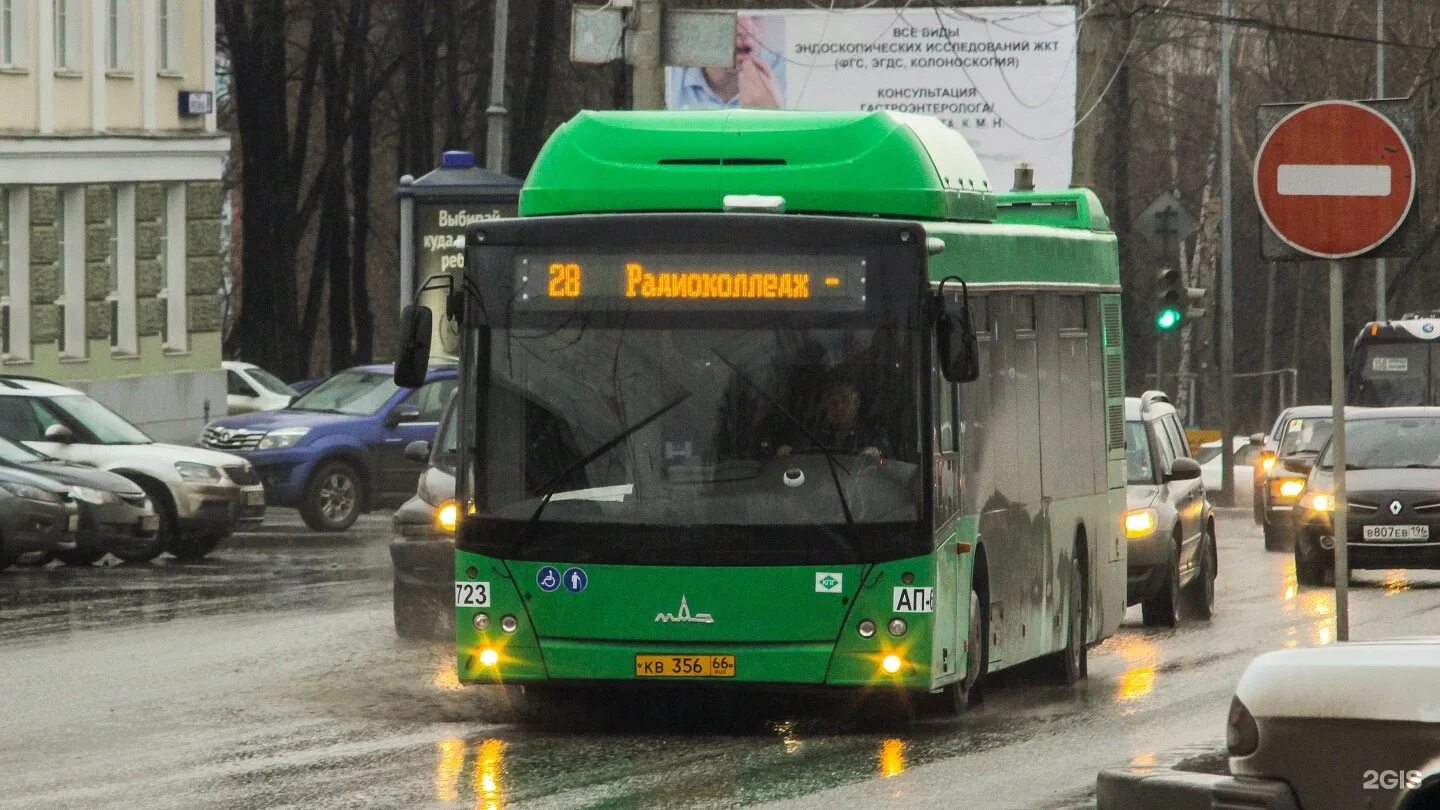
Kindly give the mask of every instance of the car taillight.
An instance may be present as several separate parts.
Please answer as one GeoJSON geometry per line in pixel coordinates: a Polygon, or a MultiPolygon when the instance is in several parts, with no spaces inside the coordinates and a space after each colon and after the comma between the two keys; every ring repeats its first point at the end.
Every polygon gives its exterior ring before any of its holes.
{"type": "Polygon", "coordinates": [[[1254,718],[1237,695],[1232,700],[1226,726],[1227,749],[1230,756],[1241,757],[1250,755],[1258,749],[1259,739],[1258,727],[1254,718]]]}

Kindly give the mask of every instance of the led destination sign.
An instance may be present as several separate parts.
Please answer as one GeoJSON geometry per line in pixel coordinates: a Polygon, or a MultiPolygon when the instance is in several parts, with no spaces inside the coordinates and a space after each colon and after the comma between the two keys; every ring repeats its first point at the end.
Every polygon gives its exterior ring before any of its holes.
{"type": "Polygon", "coordinates": [[[858,312],[865,307],[865,260],[859,256],[668,254],[521,254],[516,263],[516,305],[528,309],[571,309],[585,307],[654,309],[796,309],[858,312]]]}

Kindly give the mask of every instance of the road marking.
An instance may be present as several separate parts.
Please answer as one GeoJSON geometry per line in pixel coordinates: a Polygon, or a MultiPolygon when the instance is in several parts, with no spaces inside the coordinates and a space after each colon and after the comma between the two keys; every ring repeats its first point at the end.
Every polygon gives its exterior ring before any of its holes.
{"type": "Polygon", "coordinates": [[[1385,197],[1391,194],[1391,167],[1387,165],[1346,165],[1282,164],[1277,169],[1277,191],[1282,196],[1354,196],[1361,197],[1374,196],[1385,197]]]}

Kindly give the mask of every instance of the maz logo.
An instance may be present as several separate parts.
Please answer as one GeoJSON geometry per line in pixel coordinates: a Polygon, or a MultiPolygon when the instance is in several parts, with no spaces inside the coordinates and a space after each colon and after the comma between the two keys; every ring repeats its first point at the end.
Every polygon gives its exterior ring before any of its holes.
{"type": "Polygon", "coordinates": [[[703,613],[691,614],[686,597],[682,596],[678,612],[674,614],[666,613],[657,614],[654,622],[668,623],[672,622],[714,624],[714,620],[711,614],[703,613]]]}

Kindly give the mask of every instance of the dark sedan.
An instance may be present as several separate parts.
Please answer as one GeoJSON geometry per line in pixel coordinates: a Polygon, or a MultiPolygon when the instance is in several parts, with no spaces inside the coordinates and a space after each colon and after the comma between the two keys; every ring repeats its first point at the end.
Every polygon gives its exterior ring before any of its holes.
{"type": "MultiPolygon", "coordinates": [[[[163,551],[163,546],[157,535],[158,517],[148,498],[138,485],[120,475],[61,461],[0,436],[0,467],[26,471],[62,485],[78,509],[79,523],[74,547],[55,550],[53,555],[70,565],[90,565],[109,552],[123,560],[137,562],[151,560],[163,551]]],[[[28,559],[27,564],[43,564],[48,561],[48,554],[28,559]]]]}
{"type": "MultiPolygon", "coordinates": [[[[1349,564],[1352,569],[1440,568],[1440,407],[1378,409],[1347,415],[1345,434],[1347,448],[1346,479],[1348,512],[1347,535],[1349,564]]],[[[1327,571],[1333,571],[1334,538],[1331,518],[1334,508],[1333,443],[1327,443],[1316,459],[1298,504],[1295,556],[1297,579],[1301,584],[1322,585],[1327,571]]],[[[1294,457],[1285,463],[1293,469],[1309,463],[1294,457]]]]}
{"type": "Polygon", "coordinates": [[[24,555],[35,552],[43,554],[75,548],[74,534],[79,528],[79,510],[62,484],[21,470],[0,467],[0,569],[6,568],[24,555]]]}

